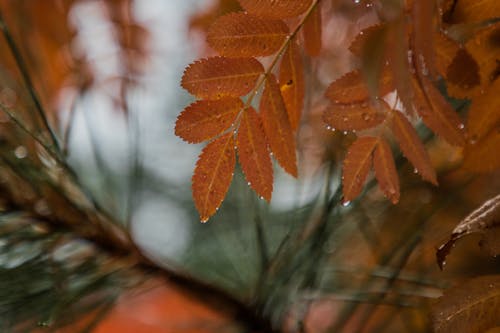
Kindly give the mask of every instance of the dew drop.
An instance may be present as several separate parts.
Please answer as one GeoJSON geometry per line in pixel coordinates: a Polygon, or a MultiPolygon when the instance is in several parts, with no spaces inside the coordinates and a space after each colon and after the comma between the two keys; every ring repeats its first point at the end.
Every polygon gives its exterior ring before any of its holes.
{"type": "Polygon", "coordinates": [[[345,207],[349,206],[351,202],[350,201],[346,201],[342,203],[342,206],[345,207]]]}
{"type": "Polygon", "coordinates": [[[22,159],[25,158],[28,154],[27,148],[21,145],[17,147],[14,152],[15,156],[19,159],[22,159]]]}
{"type": "Polygon", "coordinates": [[[261,200],[264,200],[264,197],[263,196],[259,196],[260,201],[261,200]]]}
{"type": "Polygon", "coordinates": [[[463,130],[465,127],[466,126],[462,123],[461,122],[458,126],[459,129],[463,130]]]}
{"type": "Polygon", "coordinates": [[[206,223],[208,220],[208,218],[203,218],[201,219],[200,220],[201,223],[206,223]]]}
{"type": "Polygon", "coordinates": [[[372,119],[371,118],[370,114],[366,113],[364,113],[362,114],[362,118],[364,121],[368,121],[372,119]]]}
{"type": "Polygon", "coordinates": [[[418,172],[418,171],[415,167],[413,171],[416,175],[418,172]]]}
{"type": "Polygon", "coordinates": [[[469,139],[469,144],[473,145],[477,143],[478,139],[477,135],[472,135],[469,139]]]}
{"type": "Polygon", "coordinates": [[[343,131],[343,134],[346,135],[349,133],[347,131],[343,131]]]}
{"type": "Polygon", "coordinates": [[[251,182],[247,182],[247,185],[250,186],[251,186],[251,182]]]}

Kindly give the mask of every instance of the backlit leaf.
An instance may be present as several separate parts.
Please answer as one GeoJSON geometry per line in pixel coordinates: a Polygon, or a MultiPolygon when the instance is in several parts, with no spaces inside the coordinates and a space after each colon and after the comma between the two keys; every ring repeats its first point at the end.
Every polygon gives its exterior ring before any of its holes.
{"type": "MultiPolygon", "coordinates": [[[[456,241],[467,235],[474,233],[479,233],[483,234],[483,238],[490,233],[496,234],[500,228],[500,194],[483,203],[480,207],[476,209],[466,217],[456,226],[451,235],[449,240],[446,243],[442,244],[436,252],[436,258],[439,266],[442,270],[445,263],[446,257],[454,246],[456,241]]],[[[492,251],[494,256],[500,254],[492,251]]]]}
{"type": "Polygon", "coordinates": [[[500,10],[500,2],[496,1],[486,0],[462,0],[458,1],[453,1],[454,4],[451,9],[451,13],[448,14],[448,23],[464,23],[477,22],[498,17],[500,10]]]}
{"type": "MultiPolygon", "coordinates": [[[[331,83],[328,87],[325,93],[326,97],[330,99],[333,102],[339,104],[346,104],[362,102],[366,102],[370,97],[369,91],[362,74],[358,71],[351,71],[331,83]]],[[[383,96],[390,92],[393,88],[392,81],[389,72],[386,70],[382,70],[379,80],[379,89],[378,96],[383,96]]]]}
{"type": "Polygon", "coordinates": [[[487,275],[468,280],[460,285],[453,287],[446,291],[436,304],[432,308],[434,333],[481,333],[500,325],[500,275],[487,275]]]}
{"type": "Polygon", "coordinates": [[[319,55],[321,50],[322,44],[322,25],[321,8],[318,3],[304,23],[303,30],[302,30],[304,41],[304,46],[306,51],[309,55],[314,57],[319,55]]]}
{"type": "Polygon", "coordinates": [[[281,62],[279,74],[279,80],[280,88],[286,108],[292,129],[292,130],[296,130],[299,124],[303,107],[304,99],[304,77],[303,60],[301,56],[299,48],[295,42],[291,42],[285,53],[283,55],[281,62]]]}
{"type": "Polygon", "coordinates": [[[295,140],[278,84],[274,75],[270,74],[267,78],[266,83],[260,103],[260,110],[265,132],[271,149],[276,159],[286,172],[295,177],[297,176],[296,154],[295,147],[295,140]]]}
{"type": "Polygon", "coordinates": [[[254,108],[250,107],[243,112],[237,136],[237,147],[240,164],[247,180],[250,186],[254,189],[257,194],[269,202],[271,198],[273,186],[273,168],[261,119],[254,108]]]}
{"type": "Polygon", "coordinates": [[[191,143],[198,143],[212,138],[220,134],[231,126],[239,112],[244,105],[239,98],[226,97],[222,99],[213,101],[207,100],[201,100],[193,103],[187,107],[177,118],[175,129],[175,134],[184,140],[191,143]]]}
{"type": "Polygon", "coordinates": [[[271,18],[279,19],[288,18],[292,17],[297,16],[305,12],[311,4],[311,0],[238,0],[243,8],[249,13],[257,16],[271,18]]]}
{"type": "Polygon", "coordinates": [[[210,99],[214,99],[226,96],[232,96],[236,97],[245,95],[251,91],[255,85],[257,79],[264,71],[262,64],[254,58],[248,58],[234,59],[222,57],[213,57],[205,59],[198,60],[187,67],[182,78],[181,85],[185,89],[198,98],[210,99]]]}
{"type": "Polygon", "coordinates": [[[372,40],[378,40],[379,43],[384,43],[386,40],[379,40],[379,36],[383,36],[384,32],[386,29],[386,24],[377,24],[364,29],[361,31],[359,33],[352,42],[349,47],[349,49],[354,55],[358,57],[362,57],[365,46],[372,40]]]}
{"type": "Polygon", "coordinates": [[[326,124],[333,129],[342,131],[361,130],[371,128],[383,122],[386,116],[367,102],[347,105],[339,104],[330,104],[325,110],[323,114],[323,119],[326,124]]]}
{"type": "Polygon", "coordinates": [[[499,96],[500,88],[500,80],[497,79],[483,94],[474,98],[468,113],[467,124],[468,131],[471,141],[477,141],[487,134],[492,129],[500,126],[500,100],[499,96]]]}
{"type": "Polygon", "coordinates": [[[481,78],[480,79],[479,67],[476,61],[465,48],[460,48],[456,53],[445,73],[448,86],[448,93],[455,98],[470,98],[478,94],[478,90],[480,90],[481,78]]]}
{"type": "Polygon", "coordinates": [[[375,175],[380,188],[386,197],[394,204],[398,203],[400,195],[399,180],[391,149],[388,143],[384,139],[380,139],[375,150],[373,159],[375,175]]]}
{"type": "Polygon", "coordinates": [[[469,141],[464,151],[464,162],[463,167],[470,171],[481,173],[488,173],[496,171],[500,168],[500,156],[499,152],[500,142],[500,127],[497,127],[490,131],[484,138],[476,140],[474,136],[469,141]]]}
{"type": "Polygon", "coordinates": [[[420,75],[425,76],[430,75],[433,79],[436,75],[435,56],[435,52],[434,38],[428,38],[434,35],[436,29],[435,18],[436,0],[419,0],[413,2],[413,14],[412,18],[414,27],[413,32],[413,48],[415,63],[420,75]]]}
{"type": "Polygon", "coordinates": [[[378,138],[374,137],[359,137],[349,148],[343,163],[342,173],[343,195],[343,201],[344,203],[352,201],[354,199],[360,194],[372,165],[372,154],[378,142],[378,138]]]}
{"type": "Polygon", "coordinates": [[[406,117],[401,113],[397,111],[393,111],[392,131],[399,144],[401,150],[405,156],[413,165],[416,171],[420,174],[423,179],[437,186],[437,180],[435,171],[432,165],[428,154],[417,133],[406,117]]]}
{"type": "Polygon", "coordinates": [[[424,96],[422,91],[416,80],[414,80],[415,103],[418,114],[422,117],[423,122],[438,135],[452,145],[463,146],[465,143],[463,128],[464,126],[462,121],[451,105],[446,100],[432,83],[425,78],[422,78],[422,84],[426,95],[424,96]]]}
{"type": "Polygon", "coordinates": [[[222,202],[230,185],[233,175],[236,160],[235,157],[233,132],[224,135],[210,143],[205,147],[200,155],[196,165],[192,179],[192,189],[194,201],[202,222],[206,222],[216,211],[222,202]]]}
{"type": "Polygon", "coordinates": [[[221,55],[229,57],[240,57],[269,56],[276,52],[282,45],[289,32],[288,26],[283,21],[277,20],[264,19],[251,15],[243,13],[233,13],[221,17],[215,21],[209,30],[207,37],[207,43],[221,55]]]}

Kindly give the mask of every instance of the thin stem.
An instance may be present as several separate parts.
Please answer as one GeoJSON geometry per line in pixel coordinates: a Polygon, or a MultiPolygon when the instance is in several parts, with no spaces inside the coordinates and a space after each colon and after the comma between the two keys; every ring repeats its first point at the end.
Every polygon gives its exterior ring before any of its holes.
{"type": "Polygon", "coordinates": [[[0,12],[0,28],[14,57],[15,61],[35,106],[35,108],[44,126],[48,132],[55,148],[58,153],[60,153],[60,149],[59,144],[57,138],[50,125],[47,118],[46,113],[43,108],[41,101],[36,92],[32,81],[28,71],[28,68],[24,60],[20,51],[15,42],[13,37],[10,32],[3,18],[1,11],[0,12]]]}

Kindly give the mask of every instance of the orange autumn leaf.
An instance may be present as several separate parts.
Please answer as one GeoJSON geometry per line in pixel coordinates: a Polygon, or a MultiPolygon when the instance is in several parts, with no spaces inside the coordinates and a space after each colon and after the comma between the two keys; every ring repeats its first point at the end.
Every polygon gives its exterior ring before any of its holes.
{"type": "Polygon", "coordinates": [[[446,73],[456,54],[460,48],[460,45],[456,41],[452,39],[443,32],[439,31],[434,33],[434,43],[436,47],[436,65],[437,69],[441,76],[446,77],[446,73]]]}
{"type": "Polygon", "coordinates": [[[279,73],[279,78],[280,88],[286,108],[292,129],[292,130],[296,130],[299,124],[304,102],[304,94],[305,90],[304,81],[304,76],[303,61],[298,46],[295,42],[291,42],[289,45],[282,58],[279,73]]]}
{"type": "Polygon", "coordinates": [[[476,141],[480,139],[493,129],[500,126],[500,99],[498,95],[500,91],[500,80],[497,79],[483,94],[473,99],[468,113],[467,122],[468,133],[471,141],[476,141]]]}
{"type": "Polygon", "coordinates": [[[362,57],[365,46],[372,40],[377,40],[380,42],[385,42],[386,39],[380,40],[380,36],[383,36],[387,27],[385,23],[377,24],[366,28],[359,32],[355,39],[350,43],[349,49],[354,55],[358,57],[362,57]]]}
{"type": "Polygon", "coordinates": [[[360,194],[371,167],[372,163],[372,154],[378,142],[378,138],[374,137],[359,137],[349,148],[343,163],[342,174],[343,196],[343,202],[346,203],[351,201],[357,197],[360,194]]]}
{"type": "Polygon", "coordinates": [[[304,23],[303,30],[302,30],[304,42],[304,47],[307,54],[313,57],[318,56],[320,53],[322,45],[322,25],[321,8],[318,3],[304,23]]]}
{"type": "Polygon", "coordinates": [[[500,142],[500,125],[498,127],[492,130],[483,138],[479,140],[474,140],[465,147],[464,154],[464,160],[463,167],[467,170],[479,173],[488,173],[497,171],[500,167],[500,156],[499,152],[500,142]]]}
{"type": "Polygon", "coordinates": [[[230,96],[237,97],[245,95],[253,89],[258,78],[264,71],[262,64],[254,58],[248,58],[234,59],[222,57],[213,57],[202,59],[194,62],[187,67],[183,75],[181,82],[182,87],[198,98],[213,99],[219,98],[223,96],[230,96]]]}
{"type": "Polygon", "coordinates": [[[229,57],[241,57],[268,56],[278,51],[288,35],[289,31],[288,27],[282,20],[276,20],[264,19],[244,13],[233,13],[221,17],[214,22],[208,31],[207,40],[208,44],[221,55],[229,57]]]}
{"type": "MultiPolygon", "coordinates": [[[[331,83],[328,87],[325,93],[326,97],[336,104],[347,104],[361,102],[366,102],[370,97],[369,91],[361,72],[357,71],[352,71],[344,75],[331,83]]],[[[382,70],[379,80],[379,90],[378,95],[383,96],[390,92],[393,88],[392,82],[388,70],[382,70]]]]}
{"type": "Polygon", "coordinates": [[[260,196],[269,202],[271,198],[273,187],[273,168],[262,123],[260,117],[254,108],[250,107],[244,111],[242,115],[237,137],[237,147],[240,165],[251,188],[260,196]]]}
{"type": "Polygon", "coordinates": [[[449,95],[460,99],[471,98],[478,94],[478,90],[480,90],[481,80],[479,70],[479,66],[477,62],[465,48],[460,48],[456,53],[454,58],[453,58],[446,71],[447,86],[449,95]]]}
{"type": "Polygon", "coordinates": [[[346,131],[353,131],[368,129],[376,126],[382,123],[386,116],[367,102],[362,102],[364,103],[350,104],[351,105],[335,104],[329,105],[325,110],[323,114],[323,120],[329,127],[335,130],[346,131]]]}
{"type": "Polygon", "coordinates": [[[249,13],[257,16],[269,18],[280,19],[288,18],[292,17],[297,16],[305,12],[311,4],[311,0],[238,0],[242,7],[249,13]]]}
{"type": "Polygon", "coordinates": [[[260,110],[265,132],[268,139],[269,145],[276,159],[286,172],[297,178],[297,167],[295,145],[295,140],[280,90],[279,86],[274,75],[270,74],[266,79],[266,83],[260,103],[260,110]]]}
{"type": "Polygon", "coordinates": [[[233,175],[236,159],[235,157],[233,132],[224,135],[210,143],[205,147],[200,155],[196,165],[192,179],[192,191],[194,201],[202,222],[206,222],[216,211],[222,202],[229,188],[233,175]]]}
{"type": "Polygon", "coordinates": [[[412,164],[423,179],[437,186],[437,179],[435,171],[431,163],[429,156],[416,131],[406,117],[401,112],[395,111],[393,112],[392,131],[399,144],[401,150],[405,156],[412,164]]]}
{"type": "Polygon", "coordinates": [[[413,81],[415,96],[415,103],[417,112],[421,117],[424,123],[435,133],[452,145],[461,146],[465,145],[465,140],[463,130],[464,124],[454,109],[431,82],[424,78],[422,80],[423,91],[415,78],[413,81]]]}
{"type": "Polygon", "coordinates": [[[175,127],[175,134],[184,140],[190,143],[198,143],[212,138],[220,134],[231,126],[239,112],[244,105],[239,98],[226,97],[222,99],[213,101],[207,100],[201,100],[193,103],[184,109],[184,111],[178,116],[175,127]]]}
{"type": "Polygon", "coordinates": [[[467,23],[478,22],[494,18],[499,16],[500,10],[500,2],[495,0],[461,0],[459,1],[453,1],[454,5],[452,6],[447,14],[449,23],[467,23]]]}
{"type": "Polygon", "coordinates": [[[413,48],[415,63],[419,76],[429,76],[434,78],[436,74],[436,67],[434,38],[428,38],[434,35],[436,28],[435,20],[436,8],[435,0],[419,0],[413,2],[412,14],[413,23],[414,27],[413,32],[413,48]]]}
{"type": "Polygon", "coordinates": [[[375,150],[373,160],[375,175],[380,188],[386,197],[394,204],[398,203],[400,195],[399,180],[391,149],[388,143],[384,139],[380,139],[375,150]]]}

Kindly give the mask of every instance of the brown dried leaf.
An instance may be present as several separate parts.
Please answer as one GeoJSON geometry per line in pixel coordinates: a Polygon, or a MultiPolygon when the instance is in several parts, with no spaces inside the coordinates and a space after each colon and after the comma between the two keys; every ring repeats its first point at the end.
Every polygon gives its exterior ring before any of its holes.
{"type": "Polygon", "coordinates": [[[252,90],[258,78],[264,71],[262,64],[254,58],[246,58],[234,59],[222,57],[210,57],[212,58],[202,59],[197,61],[188,66],[185,71],[181,83],[182,87],[198,98],[209,99],[216,99],[225,96],[231,96],[235,97],[244,96],[252,90]]]}
{"type": "Polygon", "coordinates": [[[304,42],[304,46],[306,51],[308,55],[314,57],[319,55],[321,50],[322,44],[322,25],[321,8],[318,3],[304,23],[303,30],[302,30],[304,42]]]}
{"type": "Polygon", "coordinates": [[[402,152],[405,156],[413,165],[416,171],[420,174],[423,179],[437,186],[437,179],[435,171],[431,163],[429,156],[416,131],[406,117],[401,113],[397,111],[393,111],[392,131],[398,142],[402,152]]]}
{"type": "Polygon", "coordinates": [[[385,115],[367,102],[352,104],[349,105],[335,104],[328,105],[323,114],[323,119],[326,124],[334,130],[347,131],[355,131],[367,129],[374,127],[382,123],[385,119],[385,115]]]}
{"type": "Polygon", "coordinates": [[[266,83],[260,103],[260,110],[265,132],[268,139],[269,145],[278,163],[282,166],[284,170],[293,176],[297,177],[296,153],[295,148],[295,141],[292,130],[278,84],[274,75],[270,74],[266,79],[266,83]]]}
{"type": "Polygon", "coordinates": [[[297,16],[305,12],[309,7],[311,3],[311,0],[239,0],[241,6],[249,13],[261,17],[280,19],[288,18],[292,17],[297,16]]]}
{"type": "Polygon", "coordinates": [[[450,65],[455,57],[456,54],[460,48],[460,45],[454,40],[449,37],[441,31],[434,33],[434,43],[436,47],[436,65],[437,69],[441,76],[446,77],[446,74],[450,65]]]}
{"type": "Polygon", "coordinates": [[[194,201],[202,222],[206,222],[216,211],[222,202],[229,188],[233,175],[236,159],[235,157],[233,132],[224,135],[210,143],[204,148],[198,159],[192,179],[192,189],[194,201]]]}
{"type": "Polygon", "coordinates": [[[243,13],[233,13],[221,17],[215,21],[209,30],[207,37],[207,43],[221,55],[229,57],[247,57],[268,56],[274,54],[281,47],[289,32],[288,26],[283,21],[279,20],[262,19],[255,16],[243,13]]]}
{"type": "Polygon", "coordinates": [[[372,161],[372,154],[378,142],[378,138],[374,137],[367,137],[359,137],[349,148],[343,163],[342,173],[343,195],[343,202],[346,203],[351,201],[357,197],[360,194],[371,167],[372,161]]]}
{"type": "Polygon", "coordinates": [[[384,139],[380,139],[375,150],[373,159],[375,175],[380,188],[386,197],[394,204],[398,203],[400,195],[399,180],[391,149],[388,143],[384,139]]]}
{"type": "Polygon", "coordinates": [[[288,47],[282,58],[280,67],[279,78],[280,88],[286,108],[292,129],[295,131],[299,124],[304,102],[304,92],[305,88],[304,83],[304,76],[303,61],[298,46],[295,42],[291,42],[288,47]]]}
{"type": "Polygon", "coordinates": [[[462,99],[471,98],[478,94],[479,87],[480,89],[481,80],[479,71],[479,67],[476,61],[465,48],[459,48],[457,51],[452,61],[449,65],[446,71],[446,76],[448,87],[448,93],[453,97],[462,99]]]}
{"type": "Polygon", "coordinates": [[[257,194],[269,202],[271,198],[273,187],[273,168],[261,119],[254,108],[250,107],[243,112],[237,138],[237,146],[240,165],[250,186],[254,189],[257,194]]]}
{"type": "MultiPolygon", "coordinates": [[[[331,83],[328,87],[325,93],[326,97],[330,99],[333,103],[340,104],[347,104],[365,102],[369,101],[370,95],[362,74],[358,70],[352,71],[344,75],[331,83]]],[[[381,72],[379,80],[379,89],[378,96],[383,96],[393,90],[393,86],[389,71],[385,69],[381,72]]]]}
{"type": "Polygon", "coordinates": [[[500,275],[488,275],[471,279],[460,285],[453,287],[446,291],[436,304],[432,307],[433,321],[433,328],[436,333],[482,333],[489,329],[500,325],[500,275]]]}
{"type": "Polygon", "coordinates": [[[187,107],[177,118],[175,129],[175,134],[184,140],[190,143],[198,143],[213,138],[229,128],[234,121],[239,112],[244,105],[239,98],[226,97],[222,99],[213,101],[207,100],[201,100],[193,103],[187,107]]]}
{"type": "Polygon", "coordinates": [[[500,88],[500,80],[496,80],[483,94],[474,98],[468,113],[467,120],[467,125],[469,136],[472,141],[476,141],[481,139],[495,127],[500,127],[500,100],[499,96],[500,88]]]}
{"type": "Polygon", "coordinates": [[[413,83],[415,95],[415,105],[418,113],[421,117],[424,123],[438,135],[452,145],[461,146],[465,145],[465,139],[463,130],[464,126],[462,121],[451,105],[445,99],[434,85],[424,77],[421,82],[425,93],[425,97],[416,79],[413,80],[413,83]]]}
{"type": "Polygon", "coordinates": [[[500,167],[500,156],[499,152],[500,142],[500,127],[496,127],[489,132],[484,138],[477,140],[475,138],[470,140],[464,150],[464,158],[463,167],[467,170],[479,173],[489,173],[497,171],[500,167]]]}

